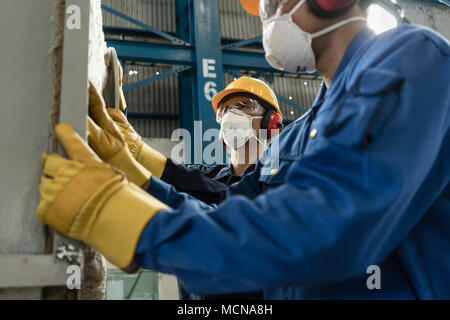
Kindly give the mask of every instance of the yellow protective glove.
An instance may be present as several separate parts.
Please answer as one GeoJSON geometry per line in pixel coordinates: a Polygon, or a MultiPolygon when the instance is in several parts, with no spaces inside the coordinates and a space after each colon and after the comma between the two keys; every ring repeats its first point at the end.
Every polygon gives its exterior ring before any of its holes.
{"type": "Polygon", "coordinates": [[[119,104],[120,110],[124,111],[127,107],[127,106],[123,90],[123,70],[121,65],[119,61],[117,59],[117,62],[119,70],[119,104]]]}
{"type": "Polygon", "coordinates": [[[106,112],[105,102],[91,82],[89,89],[89,113],[92,119],[88,117],[88,140],[89,144],[102,159],[124,172],[129,180],[139,186],[143,186],[150,179],[151,173],[140,164],[131,154],[125,142],[124,137],[113,121],[106,112]]]}
{"type": "Polygon", "coordinates": [[[141,138],[128,121],[124,114],[118,109],[107,108],[107,112],[118,126],[125,137],[125,141],[135,159],[147,169],[155,176],[159,178],[161,177],[164,171],[167,159],[166,157],[156,150],[144,143],[141,138]]]}
{"type": "Polygon", "coordinates": [[[61,142],[70,159],[64,158],[57,154],[43,153],[42,158],[43,171],[44,175],[40,182],[40,200],[37,212],[37,218],[61,233],[85,242],[105,255],[107,259],[117,266],[124,270],[130,267],[140,235],[148,222],[157,212],[167,206],[135,185],[127,181],[121,173],[111,166],[103,162],[76,133],[69,124],[59,124],[56,128],[56,135],[61,142]]]}

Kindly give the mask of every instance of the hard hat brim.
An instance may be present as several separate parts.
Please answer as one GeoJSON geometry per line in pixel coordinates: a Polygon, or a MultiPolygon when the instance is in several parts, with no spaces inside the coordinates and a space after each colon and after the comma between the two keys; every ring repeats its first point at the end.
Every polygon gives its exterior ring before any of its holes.
{"type": "Polygon", "coordinates": [[[231,94],[236,93],[248,93],[253,94],[253,93],[244,89],[232,88],[230,89],[225,89],[215,95],[212,100],[212,105],[215,113],[217,113],[217,112],[219,105],[222,100],[222,99],[231,94]]]}
{"type": "Polygon", "coordinates": [[[259,16],[259,0],[240,0],[241,5],[247,13],[248,13],[255,16],[259,16]]]}

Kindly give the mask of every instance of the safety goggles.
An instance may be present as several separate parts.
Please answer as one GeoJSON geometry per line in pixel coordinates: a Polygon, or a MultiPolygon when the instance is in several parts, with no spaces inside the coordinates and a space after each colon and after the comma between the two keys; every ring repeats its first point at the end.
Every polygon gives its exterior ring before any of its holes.
{"type": "Polygon", "coordinates": [[[276,18],[282,15],[283,7],[289,0],[260,0],[259,5],[259,11],[260,17],[263,23],[271,19],[276,18]]]}
{"type": "Polygon", "coordinates": [[[258,115],[264,115],[265,110],[258,101],[249,98],[244,100],[235,98],[236,99],[230,99],[230,101],[227,101],[220,105],[219,109],[217,110],[216,117],[216,122],[221,123],[223,118],[228,111],[233,110],[240,110],[251,116],[258,115]]]}

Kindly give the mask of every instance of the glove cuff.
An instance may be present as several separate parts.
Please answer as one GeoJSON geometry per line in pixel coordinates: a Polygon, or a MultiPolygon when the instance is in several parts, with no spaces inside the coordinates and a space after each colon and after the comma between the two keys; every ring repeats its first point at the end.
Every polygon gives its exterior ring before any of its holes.
{"type": "Polygon", "coordinates": [[[139,186],[141,186],[150,179],[151,173],[143,166],[137,161],[135,159],[131,154],[128,148],[126,146],[120,150],[115,156],[108,160],[110,164],[123,171],[126,175],[128,180],[134,183],[139,186]]]}
{"type": "Polygon", "coordinates": [[[155,176],[160,179],[165,169],[167,159],[164,155],[147,145],[144,142],[136,160],[141,164],[155,176]]]}
{"type": "Polygon", "coordinates": [[[113,188],[113,193],[109,193],[108,197],[103,203],[99,211],[88,232],[83,240],[88,244],[100,252],[112,263],[124,271],[132,262],[139,239],[144,228],[151,219],[159,210],[169,208],[165,204],[154,198],[132,183],[122,183],[113,188]]]}

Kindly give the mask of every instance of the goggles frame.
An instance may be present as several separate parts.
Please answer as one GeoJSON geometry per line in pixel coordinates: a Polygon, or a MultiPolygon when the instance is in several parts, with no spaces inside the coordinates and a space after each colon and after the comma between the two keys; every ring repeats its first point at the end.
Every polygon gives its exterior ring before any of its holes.
{"type": "Polygon", "coordinates": [[[223,118],[227,112],[233,109],[237,109],[242,111],[246,113],[247,115],[252,116],[261,116],[265,114],[266,110],[257,100],[251,98],[247,98],[242,101],[234,101],[228,104],[223,102],[223,105],[218,108],[216,115],[216,121],[220,124],[223,118]]]}

